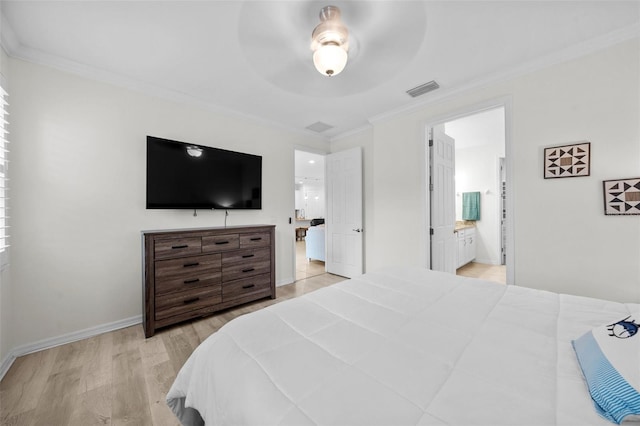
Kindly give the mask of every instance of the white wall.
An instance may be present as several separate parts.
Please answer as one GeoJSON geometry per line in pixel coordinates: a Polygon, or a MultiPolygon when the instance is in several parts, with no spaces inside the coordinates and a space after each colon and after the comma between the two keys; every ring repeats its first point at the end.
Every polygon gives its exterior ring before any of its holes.
{"type": "MultiPolygon", "coordinates": [[[[366,241],[366,269],[395,264],[422,265],[428,256],[428,238],[421,228],[425,224],[424,167],[424,124],[506,96],[511,99],[510,112],[511,162],[513,177],[515,260],[515,284],[524,286],[621,301],[640,302],[640,222],[638,216],[604,216],[603,211],[602,181],[606,179],[637,177],[640,157],[640,78],[640,42],[638,38],[507,81],[462,94],[416,110],[374,122],[371,130],[350,137],[349,142],[362,144],[365,152],[365,167],[373,167],[372,190],[366,205],[375,210],[368,226],[375,237],[366,241]],[[593,153],[591,177],[545,180],[542,175],[543,148],[581,140],[591,140],[593,153]]],[[[332,142],[332,151],[338,146],[332,142]]]]}
{"type": "Polygon", "coordinates": [[[276,225],[276,278],[278,285],[294,281],[294,229],[287,221],[294,216],[294,146],[307,146],[316,151],[327,150],[327,144],[320,139],[278,129],[237,117],[233,117],[148,96],[11,58],[12,140],[11,164],[13,204],[11,302],[14,309],[11,317],[10,346],[15,347],[141,315],[141,230],[217,226],[224,225],[224,211],[199,211],[196,218],[187,210],[145,210],[146,134],[255,154],[263,156],[263,209],[259,211],[230,211],[228,225],[267,223],[276,225]]]}
{"type": "Polygon", "coordinates": [[[513,88],[518,97],[514,99],[514,133],[518,179],[516,183],[516,234],[517,242],[516,272],[521,277],[519,284],[550,290],[558,288],[562,291],[613,300],[640,302],[640,216],[604,216],[603,209],[602,180],[638,177],[640,161],[640,42],[636,39],[586,58],[557,66],[518,80],[513,88]],[[547,180],[542,178],[544,146],[553,146],[581,140],[592,141],[591,177],[547,180]]]}
{"type": "Polygon", "coordinates": [[[374,123],[373,134],[373,182],[372,207],[375,213],[372,226],[376,243],[367,245],[367,262],[370,267],[381,265],[429,265],[429,252],[426,245],[428,224],[426,212],[426,188],[424,184],[426,174],[425,123],[414,119],[413,115],[403,115],[394,119],[374,123]]]}

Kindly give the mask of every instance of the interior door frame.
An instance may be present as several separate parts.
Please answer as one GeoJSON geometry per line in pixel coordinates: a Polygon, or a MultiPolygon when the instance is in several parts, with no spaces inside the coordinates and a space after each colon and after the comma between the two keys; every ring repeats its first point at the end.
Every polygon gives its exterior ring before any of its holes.
{"type": "MultiPolygon", "coordinates": [[[[512,96],[504,96],[475,104],[469,105],[435,117],[424,122],[424,132],[425,138],[424,143],[428,148],[429,130],[433,127],[454,120],[500,107],[504,108],[505,118],[505,157],[506,179],[506,208],[507,212],[506,223],[507,234],[506,239],[506,272],[507,284],[515,284],[515,242],[514,233],[515,229],[514,204],[514,178],[512,165],[515,152],[512,134],[512,96]]],[[[423,229],[428,230],[431,222],[430,211],[429,177],[431,173],[430,166],[430,151],[426,148],[424,187],[427,192],[424,197],[426,202],[423,229]]],[[[430,270],[431,242],[429,232],[426,232],[426,265],[430,270]]]]}

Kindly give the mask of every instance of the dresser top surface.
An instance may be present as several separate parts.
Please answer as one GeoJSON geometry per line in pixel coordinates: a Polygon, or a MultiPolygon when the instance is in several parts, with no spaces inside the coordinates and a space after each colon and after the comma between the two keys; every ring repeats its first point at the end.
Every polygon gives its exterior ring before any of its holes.
{"type": "Polygon", "coordinates": [[[189,228],[166,229],[152,230],[142,230],[141,235],[160,235],[165,234],[188,233],[193,233],[213,231],[221,232],[226,231],[234,232],[235,231],[249,231],[268,228],[275,228],[275,225],[263,224],[257,224],[253,225],[246,225],[211,227],[189,228]]]}

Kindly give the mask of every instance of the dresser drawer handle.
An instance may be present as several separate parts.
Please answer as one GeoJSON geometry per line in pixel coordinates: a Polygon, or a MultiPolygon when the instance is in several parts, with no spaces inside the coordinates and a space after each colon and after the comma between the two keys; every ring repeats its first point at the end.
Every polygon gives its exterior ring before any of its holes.
{"type": "Polygon", "coordinates": [[[247,289],[255,287],[255,284],[251,284],[249,285],[245,285],[241,288],[246,289],[247,289]]]}
{"type": "Polygon", "coordinates": [[[253,237],[255,238],[250,238],[250,241],[259,241],[263,239],[260,237],[253,237]]]}
{"type": "Polygon", "coordinates": [[[181,245],[173,246],[170,248],[175,249],[179,249],[188,248],[188,245],[184,244],[186,245],[181,245]]]}
{"type": "Polygon", "coordinates": [[[251,254],[247,255],[243,255],[242,258],[249,258],[254,257],[254,254],[251,254]]]}
{"type": "Polygon", "coordinates": [[[197,279],[186,280],[185,279],[184,284],[190,284],[199,282],[200,280],[198,277],[197,279]]]}
{"type": "Polygon", "coordinates": [[[255,268],[249,268],[247,269],[243,269],[242,271],[243,273],[250,272],[255,270],[255,268]]]}
{"type": "Polygon", "coordinates": [[[218,241],[220,242],[215,242],[216,245],[220,245],[229,244],[229,241],[218,241]]]}
{"type": "Polygon", "coordinates": [[[198,301],[199,299],[200,301],[200,297],[194,297],[196,298],[192,298],[184,300],[183,304],[190,304],[198,301]]]}
{"type": "Polygon", "coordinates": [[[183,265],[183,267],[191,267],[198,266],[199,264],[199,262],[194,262],[196,263],[188,263],[183,265]]]}

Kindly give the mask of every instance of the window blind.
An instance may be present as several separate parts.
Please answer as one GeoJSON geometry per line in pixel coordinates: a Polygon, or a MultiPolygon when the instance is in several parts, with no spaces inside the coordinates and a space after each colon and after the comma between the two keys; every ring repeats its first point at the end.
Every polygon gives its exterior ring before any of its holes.
{"type": "Polygon", "coordinates": [[[8,207],[7,203],[8,197],[8,151],[8,123],[7,119],[8,113],[8,94],[5,90],[2,83],[0,81],[0,251],[3,260],[6,260],[6,252],[9,245],[8,225],[8,207]]]}

